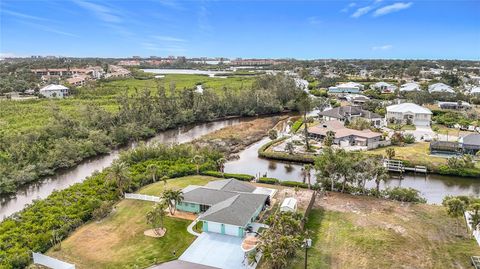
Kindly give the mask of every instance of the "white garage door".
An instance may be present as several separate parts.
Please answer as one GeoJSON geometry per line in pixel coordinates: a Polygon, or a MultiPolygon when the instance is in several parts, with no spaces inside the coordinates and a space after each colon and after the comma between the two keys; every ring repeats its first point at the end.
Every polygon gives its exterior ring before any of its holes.
{"type": "Polygon", "coordinates": [[[230,225],[226,224],[225,227],[225,234],[234,236],[238,236],[239,231],[239,227],[237,226],[230,225]]]}
{"type": "Polygon", "coordinates": [[[414,125],[423,126],[428,126],[430,125],[430,121],[426,120],[415,120],[414,123],[414,125]]]}
{"type": "Polygon", "coordinates": [[[212,232],[221,233],[221,224],[219,223],[212,222],[208,222],[208,232],[212,232]]]}

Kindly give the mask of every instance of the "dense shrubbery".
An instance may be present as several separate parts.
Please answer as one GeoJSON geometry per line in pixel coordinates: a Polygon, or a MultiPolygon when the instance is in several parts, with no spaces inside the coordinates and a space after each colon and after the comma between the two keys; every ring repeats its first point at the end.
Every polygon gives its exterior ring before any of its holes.
{"type": "Polygon", "coordinates": [[[427,201],[423,198],[422,198],[419,191],[412,188],[408,188],[394,187],[395,188],[383,190],[381,193],[381,196],[387,199],[399,201],[404,202],[425,203],[427,201]]]}
{"type": "MultiPolygon", "coordinates": [[[[62,239],[75,229],[90,219],[103,216],[109,212],[109,205],[119,199],[117,188],[109,178],[111,167],[102,172],[94,175],[82,182],[61,191],[55,191],[46,199],[36,201],[31,205],[0,223],[0,268],[23,268],[30,263],[30,251],[46,252],[52,245],[52,234],[57,234],[62,239]]],[[[157,165],[163,174],[174,176],[192,175],[196,172],[196,168],[191,162],[192,157],[200,153],[205,158],[200,170],[215,169],[215,161],[222,156],[215,152],[204,150],[197,150],[188,145],[182,145],[171,147],[159,145],[154,147],[141,147],[123,154],[118,162],[127,164],[128,170],[129,184],[125,187],[125,191],[134,191],[144,185],[152,183],[153,179],[145,169],[151,164],[157,165]]]]}
{"type": "Polygon", "coordinates": [[[480,169],[476,168],[461,168],[463,167],[457,168],[452,168],[446,165],[441,165],[434,171],[439,174],[446,175],[450,175],[466,177],[480,178],[480,169]]]}
{"type": "Polygon", "coordinates": [[[300,182],[292,181],[280,181],[280,185],[288,187],[295,187],[304,188],[308,188],[308,184],[300,182]]]}
{"type": "MultiPolygon", "coordinates": [[[[228,116],[248,116],[281,112],[286,109],[295,109],[294,99],[301,91],[296,85],[293,79],[284,75],[266,75],[256,79],[251,88],[237,91],[228,90],[218,91],[206,88],[202,95],[191,89],[177,90],[174,84],[168,90],[160,85],[154,94],[150,89],[136,91],[132,94],[125,93],[116,100],[105,99],[106,104],[116,106],[115,113],[108,111],[97,103],[82,99],[84,104],[78,110],[74,118],[62,112],[55,104],[62,100],[52,101],[51,119],[44,127],[27,129],[24,133],[0,130],[0,193],[14,193],[18,186],[31,182],[42,176],[52,174],[56,169],[71,167],[86,158],[108,152],[110,148],[127,143],[132,140],[137,141],[144,138],[153,136],[156,132],[186,124],[208,121],[228,116]]],[[[123,92],[120,88],[116,92],[123,92]]],[[[33,104],[37,101],[29,101],[33,104]]],[[[0,116],[2,111],[0,105],[0,116]]]]}
{"type": "Polygon", "coordinates": [[[224,177],[225,178],[232,178],[237,179],[243,181],[250,181],[254,179],[254,176],[245,174],[224,173],[223,172],[223,176],[222,176],[222,173],[217,171],[213,171],[209,170],[210,171],[206,171],[202,172],[202,175],[210,176],[214,177],[218,177],[220,178],[224,177]]]}
{"type": "Polygon", "coordinates": [[[259,183],[270,184],[275,184],[279,183],[279,180],[275,178],[262,177],[261,176],[258,180],[259,183]]]}

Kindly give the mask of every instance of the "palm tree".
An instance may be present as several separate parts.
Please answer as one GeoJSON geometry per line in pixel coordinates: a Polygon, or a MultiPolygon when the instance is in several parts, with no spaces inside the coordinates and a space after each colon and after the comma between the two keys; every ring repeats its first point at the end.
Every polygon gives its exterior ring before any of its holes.
{"type": "Polygon", "coordinates": [[[306,150],[310,150],[310,147],[308,134],[308,130],[307,113],[311,110],[312,106],[312,101],[308,93],[307,93],[303,91],[299,96],[296,101],[299,109],[302,113],[303,114],[304,130],[304,134],[306,150]]]}
{"type": "Polygon", "coordinates": [[[129,176],[128,175],[128,170],[127,165],[123,162],[114,162],[110,168],[108,173],[107,175],[107,179],[116,186],[119,196],[123,196],[125,190],[129,187],[131,180],[129,176]]]}
{"type": "Polygon", "coordinates": [[[192,159],[192,161],[196,166],[196,171],[197,175],[199,174],[200,166],[203,162],[204,160],[203,156],[199,155],[195,155],[192,159]]]}
{"type": "Polygon", "coordinates": [[[305,166],[304,164],[303,170],[305,171],[307,179],[308,185],[309,190],[311,187],[311,171],[313,167],[311,164],[306,164],[305,166]]]}
{"type": "Polygon", "coordinates": [[[164,201],[159,203],[158,203],[153,207],[151,211],[148,212],[146,216],[147,222],[148,224],[152,225],[153,230],[156,235],[161,235],[163,230],[164,230],[164,217],[166,216],[166,212],[165,211],[168,206],[166,202],[164,201]]]}
{"type": "Polygon", "coordinates": [[[224,171],[225,167],[226,159],[222,157],[223,158],[221,158],[216,161],[218,169],[222,174],[222,177],[224,177],[224,171]]]}
{"type": "Polygon", "coordinates": [[[383,182],[387,181],[389,177],[388,172],[388,170],[382,165],[377,162],[374,167],[372,173],[372,177],[374,178],[376,185],[376,192],[378,196],[380,193],[379,189],[381,181],[382,182],[383,182]]]}
{"type": "Polygon", "coordinates": [[[168,189],[164,190],[161,196],[165,201],[167,201],[169,209],[171,215],[174,215],[176,210],[176,205],[182,201],[184,199],[182,191],[180,190],[179,190],[168,189]]]}
{"type": "Polygon", "coordinates": [[[388,159],[393,159],[395,157],[396,153],[394,148],[387,148],[385,152],[387,156],[388,159]]]}
{"type": "Polygon", "coordinates": [[[285,150],[291,155],[294,153],[294,149],[295,149],[293,144],[290,140],[289,142],[287,142],[285,146],[285,150]]]}
{"type": "Polygon", "coordinates": [[[268,131],[268,135],[271,140],[274,140],[278,138],[278,134],[277,130],[273,129],[271,129],[268,131]]]}
{"type": "Polygon", "coordinates": [[[164,186],[166,186],[167,182],[167,181],[169,178],[169,177],[165,175],[160,179],[164,182],[164,186]]]}
{"type": "Polygon", "coordinates": [[[147,174],[148,174],[152,177],[152,181],[155,182],[156,182],[158,176],[160,171],[158,166],[154,164],[151,164],[147,166],[146,170],[147,174]]]}

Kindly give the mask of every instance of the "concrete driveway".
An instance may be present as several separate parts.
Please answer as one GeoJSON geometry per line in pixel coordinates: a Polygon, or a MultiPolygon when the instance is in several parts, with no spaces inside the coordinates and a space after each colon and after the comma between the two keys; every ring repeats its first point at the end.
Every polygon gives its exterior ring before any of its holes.
{"type": "Polygon", "coordinates": [[[214,233],[203,232],[180,257],[179,260],[225,269],[243,269],[248,268],[246,264],[247,262],[247,258],[244,265],[244,253],[241,248],[242,238],[214,233]]]}

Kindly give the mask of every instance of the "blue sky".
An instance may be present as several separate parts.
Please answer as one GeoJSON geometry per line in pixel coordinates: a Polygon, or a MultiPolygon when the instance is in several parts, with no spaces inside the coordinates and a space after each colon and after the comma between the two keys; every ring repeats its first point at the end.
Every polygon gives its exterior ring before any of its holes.
{"type": "Polygon", "coordinates": [[[318,58],[379,58],[422,59],[469,59],[480,60],[480,0],[470,1],[390,1],[386,0],[358,1],[297,1],[293,0],[245,1],[220,0],[216,1],[134,0],[101,1],[97,0],[59,0],[55,1],[29,0],[1,0],[0,5],[0,52],[4,56],[50,55],[111,57],[184,55],[189,56],[213,56],[236,57],[313,59],[318,58]]]}

